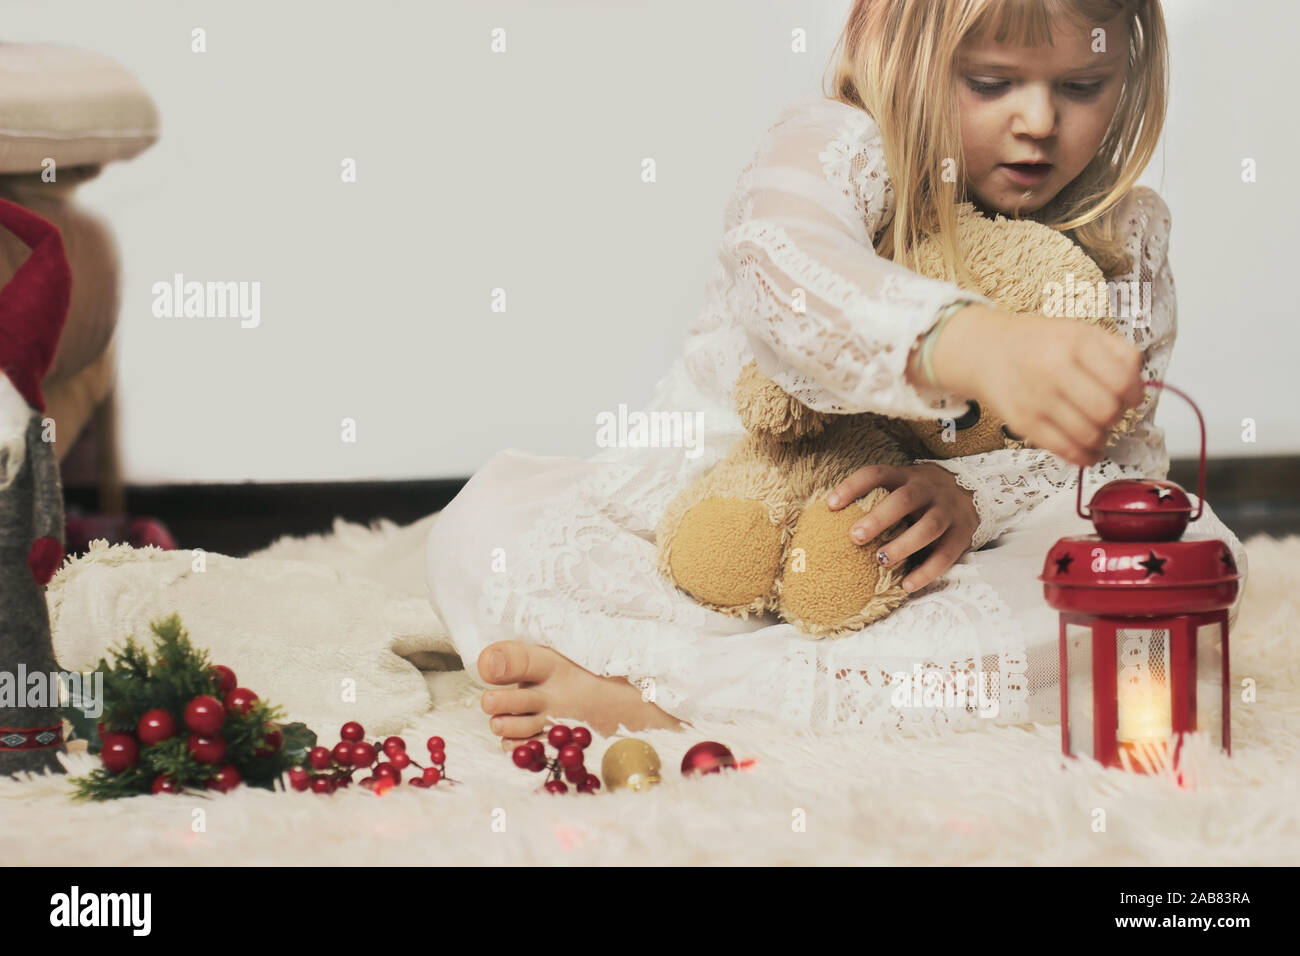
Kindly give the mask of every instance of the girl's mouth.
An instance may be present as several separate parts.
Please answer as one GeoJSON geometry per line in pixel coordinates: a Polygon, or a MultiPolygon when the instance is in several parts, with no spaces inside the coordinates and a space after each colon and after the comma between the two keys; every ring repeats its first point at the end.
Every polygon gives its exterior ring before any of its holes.
{"type": "Polygon", "coordinates": [[[1038,185],[1047,179],[1054,167],[1048,163],[1004,163],[999,166],[1016,183],[1021,186],[1030,187],[1038,185]]]}

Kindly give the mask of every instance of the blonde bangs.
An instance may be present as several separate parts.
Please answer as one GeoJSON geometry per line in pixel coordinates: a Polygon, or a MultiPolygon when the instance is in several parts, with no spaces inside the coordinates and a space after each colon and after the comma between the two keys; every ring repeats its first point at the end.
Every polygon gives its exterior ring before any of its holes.
{"type": "Polygon", "coordinates": [[[1003,44],[1026,46],[1050,45],[1052,41],[1052,24],[1059,19],[1067,19],[1081,26],[1100,20],[1108,20],[1120,12],[1124,5],[1121,0],[1093,0],[1089,2],[1071,3],[1067,0],[1002,0],[1002,2],[974,4],[972,23],[962,38],[981,42],[987,40],[1003,44]]]}

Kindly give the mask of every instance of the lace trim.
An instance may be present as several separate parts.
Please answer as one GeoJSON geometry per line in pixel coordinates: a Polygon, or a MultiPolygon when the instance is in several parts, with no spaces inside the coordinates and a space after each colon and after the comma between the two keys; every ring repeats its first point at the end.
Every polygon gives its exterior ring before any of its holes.
{"type": "Polygon", "coordinates": [[[893,216],[894,196],[885,165],[883,146],[879,129],[869,115],[855,109],[844,120],[839,133],[819,156],[825,175],[853,205],[859,219],[863,221],[870,237],[875,238],[893,216]]]}
{"type": "Polygon", "coordinates": [[[1053,666],[1054,642],[1040,644],[1032,662],[1021,628],[999,597],[971,568],[959,566],[952,578],[933,584],[905,607],[854,636],[837,641],[794,642],[783,665],[786,675],[781,711],[783,721],[820,730],[860,728],[914,735],[972,727],[985,718],[1003,724],[1051,719],[1058,670],[1053,666]],[[949,706],[933,707],[926,686],[942,688],[949,706]],[[900,650],[919,641],[940,645],[927,654],[900,650]],[[980,699],[973,680],[983,680],[984,700],[980,699]],[[901,649],[891,654],[878,649],[889,643],[901,649]],[[981,713],[983,704],[996,714],[981,713]],[[898,707],[898,695],[908,702],[898,707]]]}

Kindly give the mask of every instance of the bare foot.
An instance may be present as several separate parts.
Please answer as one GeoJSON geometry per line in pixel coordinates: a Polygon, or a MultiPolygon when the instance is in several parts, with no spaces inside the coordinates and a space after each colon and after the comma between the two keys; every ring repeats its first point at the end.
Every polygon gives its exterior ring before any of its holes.
{"type": "Polygon", "coordinates": [[[482,696],[482,709],[492,716],[490,726],[502,739],[502,749],[509,751],[531,737],[539,736],[548,724],[548,718],[576,720],[605,736],[616,731],[620,723],[630,730],[653,728],[681,729],[683,723],[644,699],[640,689],[623,678],[597,676],[550,648],[513,641],[499,641],[484,648],[477,661],[478,672],[485,682],[498,685],[518,683],[518,688],[489,689],[482,696]]]}

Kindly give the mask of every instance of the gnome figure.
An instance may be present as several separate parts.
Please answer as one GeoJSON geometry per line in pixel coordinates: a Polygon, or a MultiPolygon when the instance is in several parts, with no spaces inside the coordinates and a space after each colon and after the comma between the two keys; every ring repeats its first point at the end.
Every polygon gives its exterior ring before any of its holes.
{"type": "Polygon", "coordinates": [[[32,250],[9,283],[0,290],[0,774],[28,771],[64,772],[56,753],[65,749],[58,705],[58,684],[44,588],[63,559],[63,503],[57,459],[43,424],[45,404],[39,385],[52,363],[69,306],[71,273],[60,233],[55,225],[14,203],[0,199],[0,223],[32,250]]]}

